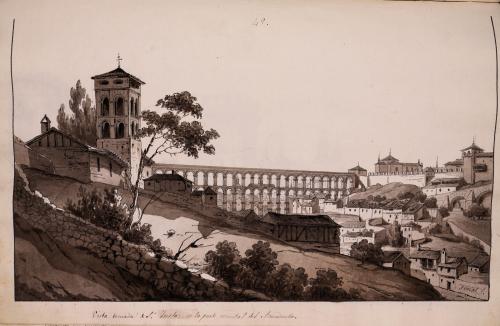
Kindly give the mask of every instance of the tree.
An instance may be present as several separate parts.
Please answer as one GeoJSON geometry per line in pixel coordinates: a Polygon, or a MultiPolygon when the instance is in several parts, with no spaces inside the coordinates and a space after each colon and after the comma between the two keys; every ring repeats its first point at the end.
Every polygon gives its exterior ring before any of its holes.
{"type": "Polygon", "coordinates": [[[475,217],[479,218],[488,216],[489,214],[488,209],[478,204],[474,203],[475,204],[472,204],[470,208],[464,212],[464,215],[468,217],[475,217]]]}
{"type": "Polygon", "coordinates": [[[241,266],[239,263],[241,257],[235,242],[229,242],[225,239],[224,241],[217,243],[215,250],[208,251],[205,256],[205,260],[208,264],[207,268],[207,272],[212,275],[224,279],[228,284],[233,285],[236,283],[237,277],[241,270],[241,266]]]}
{"type": "Polygon", "coordinates": [[[303,296],[304,288],[308,282],[308,276],[305,272],[304,268],[300,267],[296,269],[292,268],[289,264],[282,264],[270,276],[268,282],[268,288],[267,293],[282,300],[300,300],[303,296]]]}
{"type": "Polygon", "coordinates": [[[432,197],[425,199],[424,204],[425,207],[428,208],[437,208],[437,199],[435,197],[432,197]]]}
{"type": "MultiPolygon", "coordinates": [[[[213,129],[205,130],[199,120],[202,118],[203,110],[202,106],[197,102],[197,98],[193,96],[187,91],[167,95],[162,99],[158,100],[156,106],[167,111],[160,114],[155,111],[146,110],[142,112],[142,119],[146,125],[134,136],[138,139],[145,139],[148,143],[142,153],[137,170],[137,178],[133,184],[131,181],[132,195],[132,201],[130,205],[130,214],[129,218],[133,220],[138,204],[139,186],[143,171],[145,162],[152,160],[159,154],[168,154],[172,156],[179,154],[184,154],[190,157],[198,158],[201,151],[202,152],[209,155],[215,154],[215,147],[210,143],[219,137],[219,133],[213,129]]],[[[130,225],[140,224],[143,212],[136,221],[130,225]]]]}
{"type": "Polygon", "coordinates": [[[342,278],[338,276],[336,271],[330,268],[327,270],[318,270],[316,273],[316,278],[311,278],[309,281],[310,286],[306,289],[307,298],[311,300],[320,301],[335,301],[344,300],[350,298],[349,294],[345,290],[340,287],[343,283],[342,278]]]}
{"type": "Polygon", "coordinates": [[[405,243],[405,239],[403,236],[402,229],[401,231],[401,226],[399,223],[395,222],[388,230],[388,237],[392,246],[396,247],[400,247],[404,245],[405,243]]]}
{"type": "Polygon", "coordinates": [[[424,203],[427,197],[426,193],[425,195],[421,190],[417,190],[419,191],[415,194],[415,199],[419,201],[420,203],[424,203]]]}
{"type": "Polygon", "coordinates": [[[96,109],[92,106],[92,102],[87,93],[85,88],[82,87],[79,79],[74,87],[71,88],[70,93],[69,108],[71,113],[67,114],[65,110],[65,105],[62,103],[59,109],[57,117],[58,129],[71,135],[87,145],[96,146],[97,138],[96,121],[96,109]]]}
{"type": "Polygon", "coordinates": [[[369,262],[374,264],[381,265],[383,257],[383,253],[380,246],[370,243],[365,239],[364,239],[359,242],[354,243],[351,247],[350,255],[355,258],[361,260],[361,263],[369,262]]]}
{"type": "Polygon", "coordinates": [[[276,268],[278,264],[277,253],[272,250],[269,242],[258,241],[257,243],[253,244],[251,249],[249,249],[245,252],[245,256],[240,262],[242,266],[249,270],[245,272],[245,277],[250,277],[253,273],[254,279],[250,287],[254,289],[258,289],[260,290],[265,289],[266,281],[268,277],[276,268]]]}
{"type": "Polygon", "coordinates": [[[450,215],[448,210],[447,208],[442,206],[443,207],[439,207],[438,211],[441,217],[444,218],[450,215]]]}

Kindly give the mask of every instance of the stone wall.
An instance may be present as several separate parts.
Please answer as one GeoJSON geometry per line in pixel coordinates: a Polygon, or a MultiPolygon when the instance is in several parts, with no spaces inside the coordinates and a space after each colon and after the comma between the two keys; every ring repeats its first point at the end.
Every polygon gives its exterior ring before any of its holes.
{"type": "Polygon", "coordinates": [[[251,291],[232,290],[224,282],[215,280],[212,276],[189,268],[182,262],[158,257],[145,246],[135,244],[125,241],[118,233],[94,225],[78,217],[66,212],[52,204],[38,192],[32,193],[17,166],[14,193],[14,212],[21,217],[33,227],[42,231],[56,241],[74,247],[86,250],[94,255],[112,263],[134,275],[147,281],[164,295],[166,299],[199,301],[200,300],[259,300],[264,298],[251,291]]]}

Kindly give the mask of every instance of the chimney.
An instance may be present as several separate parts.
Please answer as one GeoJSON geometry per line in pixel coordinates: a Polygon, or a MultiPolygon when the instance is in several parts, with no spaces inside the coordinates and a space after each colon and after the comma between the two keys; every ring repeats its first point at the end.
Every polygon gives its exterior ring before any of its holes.
{"type": "Polygon", "coordinates": [[[44,115],[44,116],[40,122],[41,126],[41,133],[44,133],[51,129],[51,122],[47,115],[44,115]]]}
{"type": "Polygon", "coordinates": [[[446,262],[446,250],[444,247],[441,251],[440,259],[440,263],[445,264],[446,262]]]}

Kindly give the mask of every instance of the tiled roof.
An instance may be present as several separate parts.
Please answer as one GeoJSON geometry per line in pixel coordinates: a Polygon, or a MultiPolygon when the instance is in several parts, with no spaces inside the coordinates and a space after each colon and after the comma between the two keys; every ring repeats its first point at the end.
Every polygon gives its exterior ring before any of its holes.
{"type": "Polygon", "coordinates": [[[395,261],[399,256],[403,255],[401,252],[397,251],[387,251],[383,252],[383,262],[386,263],[391,263],[395,261]]]}
{"type": "Polygon", "coordinates": [[[81,146],[82,148],[87,150],[87,151],[104,155],[112,159],[116,162],[123,167],[127,167],[129,163],[122,159],[117,155],[111,151],[101,148],[96,148],[91,146],[84,143],[72,136],[54,127],[52,127],[47,131],[33,138],[25,144],[29,146],[37,141],[46,135],[53,132],[58,133],[70,139],[72,143],[75,143],[81,146]]]}
{"type": "Polygon", "coordinates": [[[456,268],[462,264],[464,262],[465,258],[461,257],[449,257],[446,262],[447,263],[439,263],[438,266],[439,267],[456,268]]]}
{"type": "Polygon", "coordinates": [[[364,221],[342,221],[344,222],[340,222],[341,227],[346,228],[365,228],[366,226],[366,222],[364,221]]]}
{"type": "Polygon", "coordinates": [[[471,149],[479,151],[483,151],[483,149],[476,145],[474,141],[471,145],[461,150],[461,151],[465,151],[471,149]]]}
{"type": "Polygon", "coordinates": [[[340,226],[335,222],[327,215],[314,215],[286,214],[282,214],[270,212],[261,219],[264,221],[273,224],[282,224],[305,225],[326,225],[336,227],[340,226]]]}
{"type": "Polygon", "coordinates": [[[469,264],[471,266],[480,268],[489,263],[490,259],[491,258],[487,255],[483,254],[480,254],[472,260],[469,264]]]}
{"type": "Polygon", "coordinates": [[[456,159],[456,160],[448,162],[444,164],[445,166],[448,165],[459,166],[463,166],[464,162],[463,163],[463,159],[456,159]]]}
{"type": "Polygon", "coordinates": [[[428,250],[416,250],[418,251],[411,252],[410,255],[411,258],[419,258],[419,259],[423,258],[436,260],[440,258],[440,251],[428,250]]]}
{"type": "Polygon", "coordinates": [[[100,74],[101,75],[97,75],[90,77],[93,79],[99,78],[114,77],[128,77],[133,79],[138,82],[142,84],[146,84],[138,78],[128,73],[121,68],[119,67],[115,69],[106,73],[100,74]]]}
{"type": "Polygon", "coordinates": [[[191,181],[178,174],[174,173],[175,174],[154,174],[151,176],[143,180],[146,181],[162,180],[177,181],[183,181],[188,183],[192,183],[191,181]]]}
{"type": "Polygon", "coordinates": [[[350,171],[352,170],[357,171],[367,171],[367,170],[363,168],[358,165],[350,169],[348,170],[350,171]]]}

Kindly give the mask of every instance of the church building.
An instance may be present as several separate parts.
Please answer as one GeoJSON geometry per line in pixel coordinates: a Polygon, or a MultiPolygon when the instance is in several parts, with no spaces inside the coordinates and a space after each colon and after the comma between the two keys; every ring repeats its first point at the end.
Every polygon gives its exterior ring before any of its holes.
{"type": "Polygon", "coordinates": [[[118,64],[117,68],[109,72],[93,76],[95,92],[96,109],[97,119],[97,147],[100,149],[105,149],[114,153],[123,160],[129,164],[132,183],[135,183],[142,150],[140,140],[135,138],[138,131],[141,127],[141,85],[146,84],[138,78],[126,72],[118,64]]]}
{"type": "Polygon", "coordinates": [[[390,151],[388,156],[382,159],[381,160],[379,156],[377,163],[375,163],[375,173],[386,174],[412,174],[423,173],[423,165],[419,159],[417,163],[405,163],[401,162],[396,158],[392,156],[390,151]]]}

